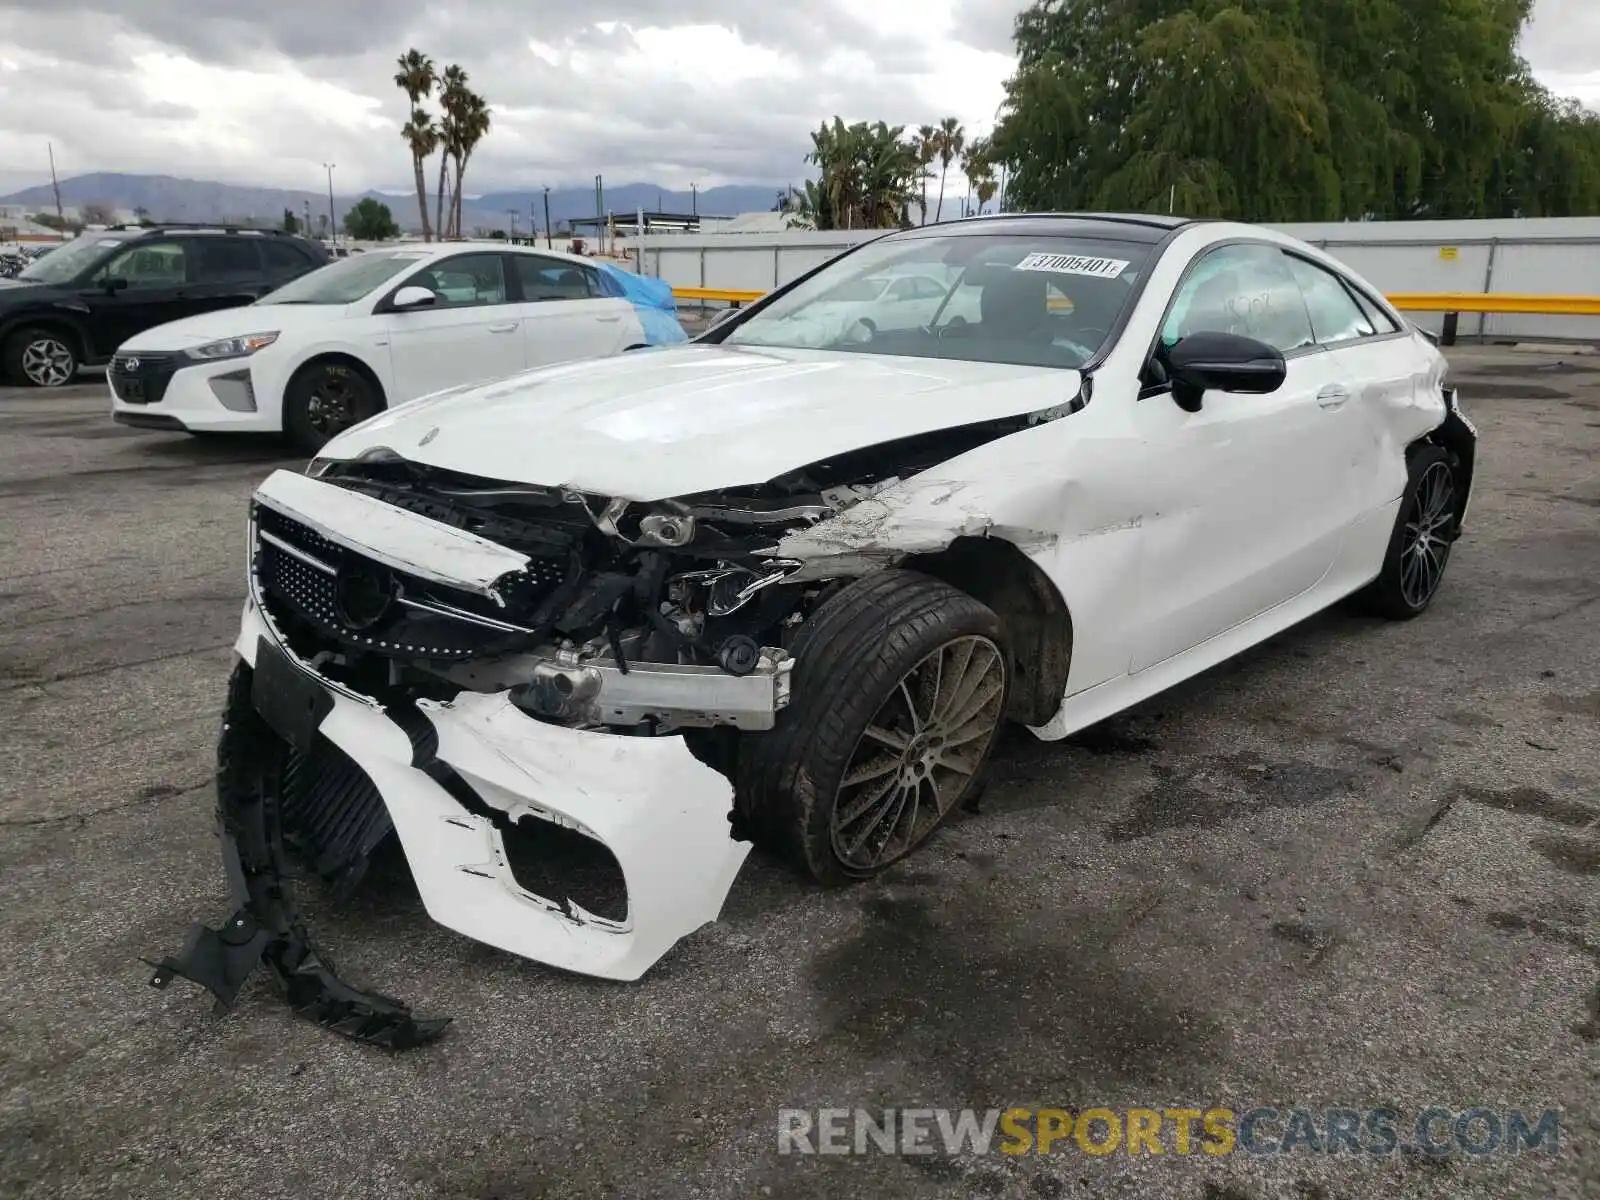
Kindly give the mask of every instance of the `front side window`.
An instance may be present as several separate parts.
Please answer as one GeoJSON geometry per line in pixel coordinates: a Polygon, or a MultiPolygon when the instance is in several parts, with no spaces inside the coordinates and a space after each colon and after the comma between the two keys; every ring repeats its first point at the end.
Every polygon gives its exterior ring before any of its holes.
{"type": "Polygon", "coordinates": [[[503,304],[507,302],[506,281],[502,256],[498,253],[481,253],[456,256],[442,260],[420,271],[404,282],[406,286],[428,287],[439,298],[438,307],[461,307],[503,304]]]}
{"type": "Polygon", "coordinates": [[[514,256],[524,300],[532,302],[586,299],[598,293],[598,288],[593,288],[584,268],[560,260],[534,255],[519,254],[514,256]]]}
{"type": "Polygon", "coordinates": [[[429,257],[429,251],[376,251],[360,256],[335,261],[301,276],[257,301],[261,305],[291,304],[306,305],[345,305],[355,303],[429,257]]]}
{"type": "Polygon", "coordinates": [[[1288,353],[1316,344],[1304,296],[1290,268],[1287,256],[1274,246],[1243,244],[1217,248],[1203,255],[1179,286],[1163,329],[1162,342],[1169,347],[1188,335],[1199,332],[1230,333],[1253,338],[1288,353]]]}
{"type": "Polygon", "coordinates": [[[142,242],[112,257],[97,277],[107,280],[124,280],[130,288],[170,286],[186,282],[186,254],[183,246],[176,242],[142,242]]]}
{"type": "Polygon", "coordinates": [[[1147,243],[1107,237],[1014,233],[948,235],[931,233],[889,238],[844,255],[787,293],[733,326],[722,341],[729,346],[806,348],[1047,367],[1079,368],[1106,346],[1133,296],[1152,249],[1147,243]],[[905,302],[919,293],[926,297],[920,309],[905,302]]]}
{"type": "Polygon", "coordinates": [[[1290,254],[1288,261],[1305,298],[1314,334],[1319,344],[1328,345],[1374,336],[1377,330],[1343,283],[1337,277],[1318,266],[1290,254]]]}

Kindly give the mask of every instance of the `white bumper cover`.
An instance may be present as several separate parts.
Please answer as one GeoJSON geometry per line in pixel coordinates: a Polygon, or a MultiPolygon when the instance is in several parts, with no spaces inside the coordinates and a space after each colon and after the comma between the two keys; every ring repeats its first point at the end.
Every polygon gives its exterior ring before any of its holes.
{"type": "MultiPolygon", "coordinates": [[[[427,911],[439,924],[505,951],[575,972],[620,980],[636,980],[682,937],[716,918],[750,847],[731,838],[732,787],[725,778],[693,757],[680,737],[633,737],[555,727],[527,717],[501,694],[464,693],[453,702],[417,704],[438,733],[437,758],[451,767],[490,805],[515,819],[550,820],[598,840],[617,858],[626,884],[628,915],[621,923],[598,918],[571,904],[521,889],[510,872],[500,832],[491,821],[466,811],[439,783],[412,764],[413,750],[406,733],[377,706],[330,688],[333,706],[318,729],[362,768],[384,799],[427,911]]],[[[236,650],[252,666],[259,637],[278,640],[252,601],[246,607],[236,650]]]]}

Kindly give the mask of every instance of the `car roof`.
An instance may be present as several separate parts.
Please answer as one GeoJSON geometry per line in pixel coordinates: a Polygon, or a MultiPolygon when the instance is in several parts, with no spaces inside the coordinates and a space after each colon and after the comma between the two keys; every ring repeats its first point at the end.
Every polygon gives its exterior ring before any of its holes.
{"type": "Polygon", "coordinates": [[[1153,244],[1160,243],[1177,230],[1201,222],[1173,215],[1117,213],[1006,213],[966,218],[956,221],[916,227],[889,236],[900,239],[979,235],[1081,236],[1153,244]]]}
{"type": "Polygon", "coordinates": [[[590,259],[551,248],[511,243],[497,239],[465,239],[443,243],[405,243],[383,248],[413,252],[420,250],[432,251],[437,258],[456,253],[495,251],[554,259],[577,265],[590,265],[590,259]]]}

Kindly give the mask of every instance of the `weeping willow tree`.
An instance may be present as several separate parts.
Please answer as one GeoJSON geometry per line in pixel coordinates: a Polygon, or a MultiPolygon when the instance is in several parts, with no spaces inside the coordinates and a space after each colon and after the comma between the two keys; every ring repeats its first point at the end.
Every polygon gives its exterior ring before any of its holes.
{"type": "Polygon", "coordinates": [[[990,154],[1009,171],[1008,208],[1127,209],[1273,221],[1329,219],[1554,215],[1600,212],[1600,117],[1552,97],[1533,80],[1514,48],[1532,0],[1456,0],[1445,6],[1401,0],[1039,0],[1016,20],[1017,66],[990,154]]]}

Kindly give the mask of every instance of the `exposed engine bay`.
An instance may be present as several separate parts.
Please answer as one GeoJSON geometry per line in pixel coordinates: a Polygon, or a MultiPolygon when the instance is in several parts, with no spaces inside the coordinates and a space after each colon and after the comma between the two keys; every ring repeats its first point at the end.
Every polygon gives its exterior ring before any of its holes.
{"type": "Polygon", "coordinates": [[[647,503],[607,498],[559,488],[501,483],[423,466],[389,454],[312,465],[313,478],[472,536],[518,555],[521,564],[474,589],[407,570],[397,558],[347,546],[262,496],[253,507],[255,594],[287,646],[325,678],[369,697],[449,697],[462,691],[509,692],[516,706],[540,720],[647,735],[696,728],[768,729],[787,699],[791,637],[836,580],[816,577],[778,551],[784,536],[831,518],[893,484],[1005,432],[988,423],[859,451],[753,487],[647,503]]]}

